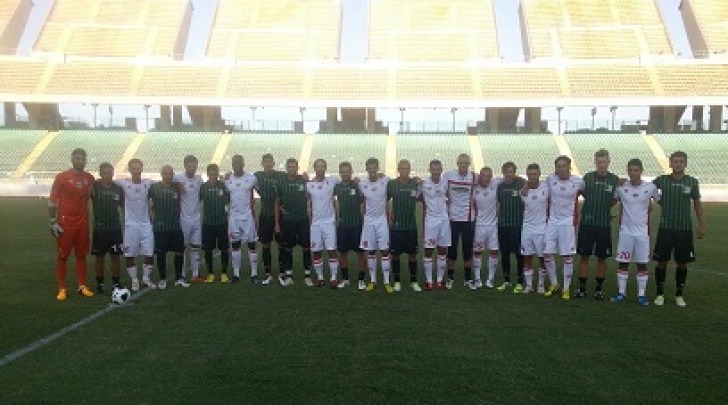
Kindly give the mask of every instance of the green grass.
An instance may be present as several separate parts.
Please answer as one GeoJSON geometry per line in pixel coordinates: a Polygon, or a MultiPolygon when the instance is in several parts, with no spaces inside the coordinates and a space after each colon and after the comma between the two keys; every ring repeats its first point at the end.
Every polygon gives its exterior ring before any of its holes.
{"type": "MultiPolygon", "coordinates": [[[[668,306],[641,308],[634,301],[634,278],[630,279],[628,303],[617,305],[591,300],[562,300],[497,292],[493,290],[466,291],[462,287],[460,270],[456,289],[448,292],[385,294],[381,289],[369,295],[355,290],[307,289],[300,280],[293,288],[216,285],[148,292],[129,306],[119,308],[0,369],[0,403],[108,403],[121,401],[130,403],[395,402],[481,403],[485,402],[690,403],[720,403],[726,396],[728,318],[726,314],[728,278],[721,252],[725,242],[722,229],[728,226],[728,204],[705,204],[709,222],[708,239],[696,242],[698,261],[688,276],[687,308],[679,309],[673,304],[674,270],[668,271],[668,306]]],[[[46,229],[44,201],[33,199],[0,199],[0,237],[2,241],[0,301],[4,305],[0,322],[0,358],[107,306],[108,296],[84,300],[74,294],[64,303],[55,302],[54,247],[46,229]]],[[[614,263],[610,261],[606,292],[615,293],[614,263]]],[[[650,295],[655,295],[651,278],[650,295]]]]}

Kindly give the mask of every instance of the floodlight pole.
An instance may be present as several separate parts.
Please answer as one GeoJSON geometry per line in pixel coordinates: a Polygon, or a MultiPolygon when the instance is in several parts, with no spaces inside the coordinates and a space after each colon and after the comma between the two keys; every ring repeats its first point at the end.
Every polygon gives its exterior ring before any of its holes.
{"type": "Polygon", "coordinates": [[[591,111],[592,121],[591,126],[591,130],[594,131],[595,129],[595,116],[597,112],[597,108],[595,107],[593,107],[591,111]]]}
{"type": "Polygon", "coordinates": [[[617,106],[613,106],[609,108],[612,116],[611,119],[611,130],[614,131],[615,129],[616,111],[618,107],[617,106]]]}
{"type": "Polygon", "coordinates": [[[146,132],[149,132],[149,110],[151,106],[149,105],[144,105],[145,115],[145,120],[146,132]]]}
{"type": "Polygon", "coordinates": [[[557,116],[558,124],[557,129],[558,135],[561,135],[562,133],[562,109],[563,111],[564,107],[557,107],[557,116]]]}
{"type": "Polygon", "coordinates": [[[452,107],[451,109],[452,119],[452,132],[455,132],[456,126],[456,113],[458,109],[456,107],[452,107]]]}
{"type": "Polygon", "coordinates": [[[405,109],[404,107],[400,107],[400,119],[399,128],[399,132],[404,132],[404,115],[405,109]]]}
{"type": "Polygon", "coordinates": [[[92,103],[94,104],[91,104],[94,110],[93,117],[93,126],[95,130],[97,127],[97,112],[98,104],[96,103],[92,103]]]}

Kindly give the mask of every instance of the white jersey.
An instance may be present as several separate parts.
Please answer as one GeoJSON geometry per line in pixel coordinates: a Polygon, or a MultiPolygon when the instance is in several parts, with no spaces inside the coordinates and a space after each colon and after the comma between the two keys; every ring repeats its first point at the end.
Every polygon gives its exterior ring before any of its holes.
{"type": "Polygon", "coordinates": [[[448,220],[447,195],[447,183],[442,177],[437,184],[429,178],[422,181],[419,186],[419,191],[422,196],[425,209],[425,219],[441,219],[448,220]]]}
{"type": "Polygon", "coordinates": [[[256,178],[252,173],[244,172],[241,176],[231,175],[229,179],[225,180],[225,185],[230,195],[229,216],[247,219],[251,219],[254,217],[253,212],[253,192],[257,182],[256,178]]]}
{"type": "Polygon", "coordinates": [[[477,175],[473,172],[468,172],[465,176],[461,176],[457,169],[444,172],[441,178],[448,184],[449,202],[449,216],[451,221],[456,221],[460,222],[471,221],[475,220],[475,215],[472,198],[473,188],[477,182],[477,175]]]}
{"type": "Polygon", "coordinates": [[[381,222],[387,223],[386,211],[387,201],[387,186],[389,179],[387,176],[383,176],[372,182],[368,178],[360,181],[358,186],[364,198],[365,206],[365,210],[363,220],[364,225],[381,222]]]}
{"type": "Polygon", "coordinates": [[[642,181],[640,185],[632,185],[631,182],[626,182],[615,190],[615,198],[620,199],[622,214],[620,228],[620,233],[623,232],[636,236],[643,235],[647,235],[649,230],[649,210],[652,198],[656,201],[660,201],[660,195],[656,186],[651,182],[642,181]]]}
{"type": "Polygon", "coordinates": [[[572,175],[568,180],[562,180],[555,174],[550,174],[547,179],[550,195],[550,205],[549,222],[559,225],[575,225],[577,200],[580,191],[584,189],[584,182],[580,177],[572,175]]]}
{"type": "Polygon", "coordinates": [[[191,179],[185,173],[181,173],[174,176],[174,181],[180,184],[180,188],[183,190],[181,196],[181,220],[187,220],[191,221],[200,219],[200,188],[203,182],[201,176],[196,173],[191,179]]]}
{"type": "Polygon", "coordinates": [[[340,179],[333,177],[327,177],[322,181],[310,180],[307,184],[307,193],[311,202],[311,224],[315,225],[327,223],[335,223],[336,217],[333,200],[334,192],[334,188],[336,184],[340,183],[340,179]]]}
{"type": "Polygon", "coordinates": [[[149,213],[149,190],[154,181],[147,179],[142,179],[140,183],[135,183],[130,179],[122,179],[113,181],[124,190],[124,217],[125,225],[151,224],[149,213]]]}
{"type": "Polygon", "coordinates": [[[486,187],[479,184],[474,187],[473,194],[473,201],[476,211],[476,225],[497,225],[498,219],[497,212],[498,202],[497,195],[498,185],[503,181],[500,179],[492,179],[486,187]]]}
{"type": "Polygon", "coordinates": [[[541,182],[537,188],[533,189],[529,188],[527,196],[521,196],[524,206],[524,214],[523,229],[527,229],[536,233],[544,233],[545,231],[548,218],[549,200],[550,195],[549,191],[549,187],[547,183],[541,182]]]}

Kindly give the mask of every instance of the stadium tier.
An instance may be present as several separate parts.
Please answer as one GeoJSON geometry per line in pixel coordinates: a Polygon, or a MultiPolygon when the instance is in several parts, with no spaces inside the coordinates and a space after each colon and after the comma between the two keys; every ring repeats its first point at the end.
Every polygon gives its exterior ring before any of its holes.
{"type": "MultiPolygon", "coordinates": [[[[2,130],[0,133],[0,149],[2,152],[2,158],[0,158],[0,179],[5,179],[9,178],[23,161],[33,150],[46,133],[45,131],[29,130],[2,130]]],[[[70,152],[71,151],[67,151],[67,156],[70,152]]]]}
{"type": "Polygon", "coordinates": [[[471,153],[471,147],[468,141],[468,137],[460,134],[449,134],[424,133],[420,134],[398,134],[396,138],[396,152],[397,160],[406,159],[410,161],[413,175],[422,176],[428,176],[429,162],[434,159],[441,160],[445,168],[454,167],[457,157],[461,153],[471,153]]]}
{"type": "Polygon", "coordinates": [[[164,66],[148,66],[144,67],[137,93],[142,96],[171,96],[194,97],[217,97],[220,85],[221,69],[213,66],[191,66],[168,65],[164,66]]]}
{"type": "Polygon", "coordinates": [[[181,171],[183,166],[183,158],[190,153],[197,156],[203,169],[206,164],[210,163],[222,136],[220,133],[171,132],[151,132],[146,134],[136,150],[131,156],[142,160],[144,164],[144,171],[150,173],[159,173],[161,167],[168,164],[174,167],[176,171],[181,171]]]}
{"type": "Polygon", "coordinates": [[[380,161],[380,167],[383,172],[385,169],[385,159],[387,147],[387,135],[379,135],[341,134],[317,134],[314,139],[310,162],[308,166],[308,171],[313,173],[313,164],[316,159],[321,158],[327,160],[327,171],[330,173],[338,173],[338,167],[339,163],[346,161],[350,162],[354,173],[360,175],[365,173],[365,162],[370,157],[377,157],[380,161]]]}
{"type": "Polygon", "coordinates": [[[531,67],[520,69],[514,69],[506,67],[497,68],[483,69],[478,70],[480,91],[478,97],[491,99],[500,98],[520,98],[527,99],[543,97],[561,97],[562,89],[556,68],[538,67],[531,67]]]}
{"type": "Polygon", "coordinates": [[[397,70],[396,82],[396,92],[397,98],[406,99],[437,98],[439,94],[446,94],[453,99],[471,99],[475,98],[473,86],[473,77],[472,73],[469,69],[459,68],[427,68],[429,67],[417,68],[413,67],[411,68],[403,68],[397,70]]]}
{"type": "Polygon", "coordinates": [[[2,60],[0,63],[0,91],[18,94],[35,94],[42,75],[47,67],[47,63],[35,62],[19,62],[2,60]]]}
{"type": "MultiPolygon", "coordinates": [[[[665,173],[641,135],[633,134],[571,134],[565,136],[571,151],[571,156],[574,162],[583,174],[594,169],[594,152],[602,148],[606,149],[610,152],[611,162],[610,170],[621,176],[626,176],[626,166],[628,161],[633,158],[639,158],[643,161],[644,175],[652,177],[665,173]]],[[[553,168],[553,161],[550,167],[553,168]]]]}
{"type": "Polygon", "coordinates": [[[344,99],[360,99],[364,98],[375,99],[383,99],[388,97],[388,70],[380,68],[362,68],[348,67],[346,68],[319,68],[314,71],[310,91],[310,97],[314,99],[322,99],[338,97],[344,99]]]}
{"type": "Polygon", "coordinates": [[[251,171],[255,171],[262,170],[261,161],[261,156],[266,153],[271,153],[274,157],[276,164],[276,169],[281,170],[285,170],[285,160],[292,157],[299,160],[305,135],[301,134],[286,134],[268,133],[264,134],[246,133],[234,133],[232,136],[222,163],[222,168],[230,168],[230,158],[236,154],[240,154],[245,158],[246,170],[251,171]]]}
{"type": "Polygon", "coordinates": [[[597,66],[592,65],[586,66],[575,65],[566,68],[566,73],[571,95],[577,97],[588,97],[594,94],[610,94],[614,97],[627,96],[648,96],[656,94],[647,69],[643,66],[625,66],[605,64],[597,66]]]}
{"type": "Polygon", "coordinates": [[[229,79],[227,83],[226,94],[227,97],[241,98],[253,98],[259,95],[265,95],[270,98],[279,99],[277,98],[299,99],[304,97],[304,77],[306,73],[303,69],[296,67],[277,66],[263,67],[251,67],[238,68],[230,69],[229,79]]]}
{"type": "Polygon", "coordinates": [[[667,155],[677,150],[682,150],[688,152],[688,166],[687,171],[692,175],[698,178],[702,183],[711,184],[728,184],[728,142],[728,136],[723,134],[695,133],[693,134],[657,134],[655,136],[667,155]]]}
{"type": "Polygon", "coordinates": [[[83,63],[48,65],[53,73],[46,85],[45,94],[70,95],[81,95],[96,92],[112,96],[127,96],[131,93],[135,69],[134,65],[113,63],[96,62],[92,63],[83,63]]]}
{"type": "Polygon", "coordinates": [[[657,65],[656,70],[659,77],[664,93],[679,96],[714,95],[721,95],[728,94],[728,65],[708,64],[684,64],[682,65],[657,65]]]}
{"type": "Polygon", "coordinates": [[[533,163],[539,163],[543,175],[553,171],[553,164],[554,158],[560,153],[552,136],[536,134],[537,135],[512,135],[496,134],[494,135],[480,135],[479,139],[482,152],[484,164],[492,167],[495,176],[501,172],[501,165],[507,161],[513,161],[517,165],[519,173],[524,173],[528,164],[533,163]]]}

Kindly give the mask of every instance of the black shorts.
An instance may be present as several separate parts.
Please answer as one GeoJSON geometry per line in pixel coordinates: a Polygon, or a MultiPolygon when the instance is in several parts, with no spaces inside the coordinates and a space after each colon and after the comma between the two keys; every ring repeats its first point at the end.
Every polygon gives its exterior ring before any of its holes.
{"type": "Polygon", "coordinates": [[[154,231],[154,250],[155,254],[164,254],[168,252],[180,253],[184,253],[184,238],[181,229],[176,231],[154,231]]]}
{"type": "Polygon", "coordinates": [[[279,242],[278,237],[275,233],[275,218],[271,216],[265,216],[261,215],[258,219],[257,229],[258,233],[258,240],[264,244],[268,244],[275,240],[277,242],[279,242]]]}
{"type": "Polygon", "coordinates": [[[506,226],[502,227],[498,226],[498,237],[499,251],[506,256],[512,254],[521,255],[521,241],[522,227],[508,227],[506,226]]]}
{"type": "Polygon", "coordinates": [[[467,261],[472,259],[473,253],[474,226],[474,222],[450,221],[451,231],[451,245],[448,249],[447,256],[449,260],[457,260],[458,247],[462,237],[462,242],[463,260],[467,261]]]}
{"type": "Polygon", "coordinates": [[[677,262],[683,262],[687,263],[694,262],[696,258],[694,250],[693,232],[690,230],[675,230],[660,228],[658,231],[653,256],[654,260],[660,262],[666,262],[670,260],[674,249],[674,260],[677,262]]]}
{"type": "Polygon", "coordinates": [[[411,230],[390,230],[390,251],[392,256],[398,257],[402,254],[405,253],[409,255],[416,255],[418,252],[418,234],[416,229],[411,230]]]}
{"type": "Polygon", "coordinates": [[[298,245],[306,249],[310,248],[310,223],[308,219],[293,221],[284,219],[281,223],[281,230],[280,241],[283,246],[291,249],[298,245]]]}
{"type": "Polygon", "coordinates": [[[578,230],[577,245],[577,253],[581,256],[589,256],[594,255],[600,259],[605,259],[612,256],[612,246],[611,227],[607,226],[584,225],[580,225],[578,230]]]}
{"type": "Polygon", "coordinates": [[[360,247],[362,227],[361,226],[355,227],[337,227],[337,250],[343,253],[351,251],[360,252],[363,250],[360,247]]]}
{"type": "Polygon", "coordinates": [[[96,256],[103,256],[107,254],[112,255],[119,255],[123,253],[123,237],[121,229],[108,231],[98,230],[93,230],[93,239],[91,255],[96,256]]]}
{"type": "Polygon", "coordinates": [[[213,250],[217,248],[222,251],[229,249],[228,223],[217,225],[202,225],[202,250],[213,250]]]}

